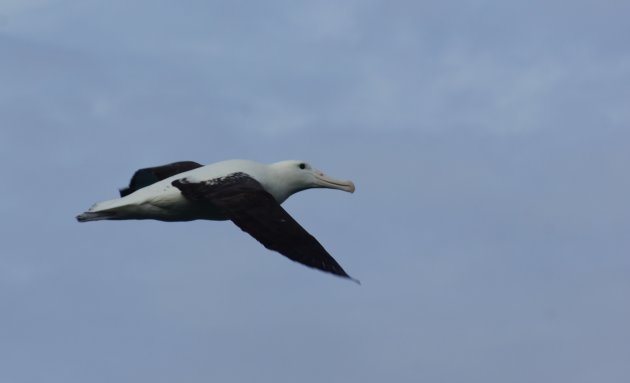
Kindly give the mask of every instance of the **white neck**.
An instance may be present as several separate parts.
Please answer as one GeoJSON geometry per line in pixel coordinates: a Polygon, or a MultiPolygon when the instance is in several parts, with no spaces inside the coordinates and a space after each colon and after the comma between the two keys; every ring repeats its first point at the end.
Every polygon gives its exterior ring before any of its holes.
{"type": "Polygon", "coordinates": [[[277,202],[281,204],[293,194],[306,188],[300,188],[300,186],[293,183],[282,170],[281,166],[276,168],[273,164],[268,167],[268,171],[265,175],[265,180],[261,182],[267,191],[274,196],[277,202]]]}

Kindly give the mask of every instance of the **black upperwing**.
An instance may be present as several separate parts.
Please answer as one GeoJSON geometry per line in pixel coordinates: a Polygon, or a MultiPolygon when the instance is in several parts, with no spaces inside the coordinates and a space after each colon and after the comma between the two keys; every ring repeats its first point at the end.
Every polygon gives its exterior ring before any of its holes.
{"type": "Polygon", "coordinates": [[[128,187],[120,189],[120,196],[123,197],[145,187],[180,173],[204,166],[200,164],[192,161],[181,161],[155,167],[144,168],[136,171],[133,176],[128,187]]]}
{"type": "Polygon", "coordinates": [[[225,177],[198,183],[190,183],[185,179],[173,181],[172,185],[178,188],[187,199],[202,203],[209,203],[220,210],[239,227],[260,242],[267,248],[278,252],[292,260],[317,269],[357,281],[350,277],[317,240],[310,234],[282,208],[271,194],[266,191],[258,181],[243,173],[234,173],[225,177]]]}

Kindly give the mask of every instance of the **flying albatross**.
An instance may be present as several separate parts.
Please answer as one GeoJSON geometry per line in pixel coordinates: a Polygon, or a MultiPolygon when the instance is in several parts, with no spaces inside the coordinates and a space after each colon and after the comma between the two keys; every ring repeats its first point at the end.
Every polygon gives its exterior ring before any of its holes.
{"type": "Polygon", "coordinates": [[[269,249],[276,251],[296,262],[358,282],[349,276],[321,244],[279,205],[294,193],[311,188],[322,188],[337,189],[353,193],[356,188],[351,181],[339,180],[325,175],[305,162],[292,160],[278,162],[268,165],[246,160],[228,160],[204,166],[192,161],[177,162],[161,166],[141,169],[135,172],[128,187],[120,189],[121,198],[96,203],[87,211],[76,217],[79,222],[102,220],[152,219],[164,221],[187,221],[199,219],[214,220],[230,220],[269,249]]]}

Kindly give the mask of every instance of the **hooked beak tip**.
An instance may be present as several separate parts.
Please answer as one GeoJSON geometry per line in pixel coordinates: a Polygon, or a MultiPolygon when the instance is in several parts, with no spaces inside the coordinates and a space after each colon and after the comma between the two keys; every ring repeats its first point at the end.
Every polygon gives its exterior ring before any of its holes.
{"type": "Polygon", "coordinates": [[[316,174],[317,182],[318,186],[321,187],[342,190],[353,194],[355,190],[355,186],[353,182],[348,180],[339,180],[325,175],[320,173],[321,174],[316,174]]]}

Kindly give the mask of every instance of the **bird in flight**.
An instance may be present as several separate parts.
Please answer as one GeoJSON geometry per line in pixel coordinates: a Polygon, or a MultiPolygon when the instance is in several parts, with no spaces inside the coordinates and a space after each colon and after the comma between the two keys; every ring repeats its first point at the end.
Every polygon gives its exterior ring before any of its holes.
{"type": "Polygon", "coordinates": [[[165,221],[187,221],[199,219],[212,220],[230,220],[269,249],[276,251],[290,259],[316,269],[359,282],[348,275],[320,243],[280,206],[292,194],[311,188],[330,188],[352,193],[356,190],[353,182],[330,177],[303,161],[290,160],[273,163],[268,165],[246,160],[228,160],[203,166],[193,161],[183,161],[160,166],[141,169],[135,172],[128,187],[120,189],[120,198],[96,203],[87,211],[76,217],[79,222],[106,220],[150,219],[165,221]]]}

